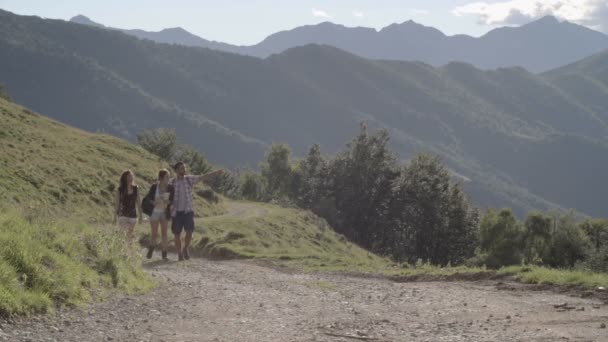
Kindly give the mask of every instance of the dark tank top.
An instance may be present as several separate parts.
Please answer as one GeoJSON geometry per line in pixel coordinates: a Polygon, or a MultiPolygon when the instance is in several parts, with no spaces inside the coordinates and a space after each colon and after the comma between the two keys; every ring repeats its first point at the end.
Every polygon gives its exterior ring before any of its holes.
{"type": "Polygon", "coordinates": [[[136,203],[138,191],[138,187],[134,185],[131,194],[128,193],[128,189],[124,189],[124,190],[120,195],[120,216],[124,217],[135,218],[137,217],[136,207],[136,203]]]}

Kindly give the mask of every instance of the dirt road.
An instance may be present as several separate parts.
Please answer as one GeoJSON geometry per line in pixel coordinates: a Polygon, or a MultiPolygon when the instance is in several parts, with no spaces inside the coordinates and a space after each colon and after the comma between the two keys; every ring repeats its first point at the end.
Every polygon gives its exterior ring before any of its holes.
{"type": "MultiPolygon", "coordinates": [[[[53,317],[36,317],[26,320],[0,323],[0,341],[184,341],[470,341],[608,341],[608,311],[608,305],[599,300],[575,298],[550,292],[530,291],[524,285],[494,281],[470,282],[425,282],[397,283],[386,279],[357,277],[340,274],[302,274],[259,265],[250,261],[214,261],[194,259],[184,262],[144,261],[144,267],[159,283],[158,288],[145,296],[117,296],[81,309],[60,311],[53,317]]],[[[265,210],[243,203],[231,203],[226,216],[250,218],[265,215],[265,210]]]]}
{"type": "Polygon", "coordinates": [[[481,282],[440,282],[396,283],[388,280],[331,274],[301,274],[264,267],[248,261],[211,262],[200,258],[181,263],[153,261],[145,264],[146,268],[161,284],[157,289],[145,296],[117,297],[85,308],[57,313],[56,318],[43,318],[1,325],[0,340],[21,341],[324,341],[608,341],[608,330],[600,328],[608,322],[608,306],[596,300],[575,298],[548,292],[519,290],[517,284],[503,284],[495,281],[481,282]],[[571,310],[554,307],[567,302],[571,310]]]}

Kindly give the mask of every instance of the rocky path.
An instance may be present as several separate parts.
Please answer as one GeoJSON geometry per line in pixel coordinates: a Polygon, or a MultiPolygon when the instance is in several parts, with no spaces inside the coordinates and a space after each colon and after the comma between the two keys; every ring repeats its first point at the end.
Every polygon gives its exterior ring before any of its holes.
{"type": "Polygon", "coordinates": [[[58,312],[54,318],[38,318],[1,325],[0,340],[19,341],[322,341],[608,341],[608,330],[602,327],[608,324],[608,305],[597,300],[576,298],[549,292],[527,291],[519,285],[496,282],[432,282],[398,283],[380,279],[331,274],[303,274],[287,272],[245,261],[212,262],[200,258],[181,263],[153,261],[144,265],[161,285],[146,296],[120,296],[80,309],[58,312]]]}

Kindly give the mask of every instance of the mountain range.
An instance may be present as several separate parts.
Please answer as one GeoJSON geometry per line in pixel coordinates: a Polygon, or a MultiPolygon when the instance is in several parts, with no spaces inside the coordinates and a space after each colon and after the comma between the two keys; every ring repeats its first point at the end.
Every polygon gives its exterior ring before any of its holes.
{"type": "Polygon", "coordinates": [[[255,166],[271,142],[288,142],[299,157],[314,143],[320,143],[325,153],[336,153],[357,132],[359,123],[364,120],[373,128],[387,128],[391,132],[393,149],[404,161],[420,151],[430,151],[440,155],[454,173],[460,177],[476,203],[483,207],[513,207],[519,215],[532,209],[573,208],[584,214],[600,216],[608,209],[603,199],[608,190],[608,162],[605,157],[608,152],[608,54],[598,54],[576,63],[538,75],[519,67],[485,71],[466,63],[453,62],[438,68],[425,63],[366,59],[330,46],[310,45],[293,48],[263,59],[202,48],[163,44],[135,38],[117,31],[60,21],[21,16],[0,10],[0,81],[14,100],[51,117],[90,131],[102,131],[132,140],[143,128],[174,127],[182,141],[200,149],[213,161],[232,167],[255,166]]]}
{"type": "MultiPolygon", "coordinates": [[[[422,25],[410,20],[399,24],[392,24],[380,30],[362,27],[347,27],[327,22],[314,25],[303,26],[270,35],[260,43],[249,46],[239,46],[203,39],[181,28],[171,28],[156,32],[137,30],[114,29],[141,38],[158,42],[200,47],[264,58],[284,51],[294,47],[312,44],[329,45],[368,59],[398,60],[407,61],[421,61],[434,66],[441,66],[454,61],[466,62],[482,69],[519,66],[534,72],[541,72],[560,67],[608,49],[608,35],[566,21],[562,22],[550,15],[543,18],[520,27],[506,27],[495,29],[478,38],[465,35],[448,36],[436,29],[422,25]]],[[[72,22],[106,28],[84,16],[80,15],[71,19],[72,22]]]]}

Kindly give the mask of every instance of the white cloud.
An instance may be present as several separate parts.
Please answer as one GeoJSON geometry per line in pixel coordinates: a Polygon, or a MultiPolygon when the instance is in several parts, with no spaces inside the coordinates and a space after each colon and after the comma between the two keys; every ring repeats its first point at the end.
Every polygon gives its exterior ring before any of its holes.
{"type": "Polygon", "coordinates": [[[510,0],[506,1],[492,3],[482,2],[475,2],[455,8],[452,12],[455,16],[473,15],[479,18],[480,23],[491,25],[517,25],[537,19],[547,15],[552,15],[562,19],[588,26],[594,28],[604,30],[608,29],[608,0],[510,0]]]}
{"type": "Polygon", "coordinates": [[[327,13],[326,11],[313,8],[312,11],[312,15],[315,17],[327,18],[331,18],[332,16],[327,13]]]}
{"type": "Polygon", "coordinates": [[[364,12],[359,10],[353,10],[352,13],[353,16],[357,18],[363,18],[364,16],[364,12]]]}

